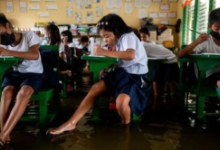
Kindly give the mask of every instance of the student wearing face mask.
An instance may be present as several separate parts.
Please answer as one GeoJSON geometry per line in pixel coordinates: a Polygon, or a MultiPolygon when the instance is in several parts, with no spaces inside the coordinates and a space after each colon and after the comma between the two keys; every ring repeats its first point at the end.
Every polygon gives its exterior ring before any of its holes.
{"type": "Polygon", "coordinates": [[[2,93],[0,109],[0,120],[1,124],[0,143],[0,150],[1,150],[7,145],[11,143],[10,135],[15,126],[24,112],[32,94],[39,91],[42,86],[43,80],[43,68],[39,51],[40,40],[38,36],[32,31],[22,32],[22,33],[14,31],[12,26],[5,16],[0,14],[0,33],[1,37],[0,56],[11,56],[18,57],[23,60],[17,64],[10,69],[6,72],[3,78],[1,87],[2,89],[2,93]],[[11,110],[11,106],[14,102],[14,98],[16,98],[16,102],[11,110]]]}
{"type": "MultiPolygon", "coordinates": [[[[178,53],[178,57],[183,57],[188,55],[192,53],[198,53],[196,54],[203,53],[220,53],[220,8],[218,8],[210,12],[209,17],[209,22],[208,26],[210,30],[210,34],[204,33],[200,34],[198,38],[188,46],[186,47],[178,53]]],[[[220,88],[220,64],[218,65],[212,69],[207,71],[206,74],[207,79],[207,83],[210,85],[216,86],[220,88]]]]}

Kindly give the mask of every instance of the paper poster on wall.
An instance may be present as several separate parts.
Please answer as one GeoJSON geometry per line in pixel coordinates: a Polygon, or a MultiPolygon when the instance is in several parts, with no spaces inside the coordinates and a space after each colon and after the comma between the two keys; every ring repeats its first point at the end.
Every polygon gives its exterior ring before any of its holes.
{"type": "Polygon", "coordinates": [[[142,5],[142,0],[135,0],[135,6],[136,8],[140,8],[142,5]]]}
{"type": "Polygon", "coordinates": [[[78,23],[82,22],[82,16],[81,12],[75,12],[75,21],[78,23]]]}
{"type": "Polygon", "coordinates": [[[96,16],[99,17],[103,16],[103,7],[101,6],[96,6],[96,16]]]}
{"type": "Polygon", "coordinates": [[[131,14],[132,12],[132,3],[125,3],[125,7],[124,5],[125,9],[125,13],[127,14],[131,14]]]}
{"type": "Polygon", "coordinates": [[[22,1],[20,1],[19,4],[20,9],[19,7],[20,12],[26,12],[27,11],[27,7],[26,2],[22,1]]]}
{"type": "Polygon", "coordinates": [[[87,12],[86,14],[87,22],[92,22],[94,18],[93,13],[94,12],[87,12]]]}
{"type": "Polygon", "coordinates": [[[6,4],[6,12],[13,12],[13,2],[9,1],[7,1],[6,4]]]}
{"type": "Polygon", "coordinates": [[[143,7],[147,8],[150,7],[150,1],[152,0],[143,0],[143,7]]]}
{"type": "Polygon", "coordinates": [[[177,13],[175,12],[168,12],[168,18],[176,18],[177,17],[177,13]]]}
{"type": "Polygon", "coordinates": [[[121,8],[122,6],[122,0],[115,0],[115,7],[117,8],[121,8]]]}
{"type": "Polygon", "coordinates": [[[133,0],[124,0],[127,2],[131,2],[133,0]]]}
{"type": "Polygon", "coordinates": [[[113,8],[114,4],[113,5],[113,0],[106,0],[106,7],[109,8],[113,8]]]}
{"type": "Polygon", "coordinates": [[[94,3],[99,3],[101,1],[99,0],[93,0],[94,3]]]}
{"type": "Polygon", "coordinates": [[[145,18],[146,16],[146,9],[139,9],[139,19],[145,18]]]}
{"type": "Polygon", "coordinates": [[[29,4],[29,9],[32,10],[39,10],[40,9],[40,5],[36,4],[29,4]]]}
{"type": "Polygon", "coordinates": [[[32,2],[40,2],[42,0],[29,0],[32,2]]]}
{"type": "Polygon", "coordinates": [[[160,20],[160,24],[169,24],[169,21],[167,20],[160,20]]]}
{"type": "Polygon", "coordinates": [[[47,6],[46,4],[46,9],[49,10],[57,10],[57,5],[55,4],[48,4],[47,6]]]}
{"type": "Polygon", "coordinates": [[[165,12],[159,12],[158,15],[159,18],[167,18],[167,13],[165,12]]]}
{"type": "Polygon", "coordinates": [[[118,14],[118,13],[117,9],[112,9],[111,8],[110,13],[118,14]]]}
{"type": "Polygon", "coordinates": [[[169,2],[178,2],[178,0],[169,0],[169,2]]]}
{"type": "Polygon", "coordinates": [[[77,0],[77,7],[78,9],[82,9],[83,7],[83,1],[81,0],[77,0]]]}
{"type": "Polygon", "coordinates": [[[66,9],[66,16],[69,17],[73,17],[73,8],[69,6],[67,6],[66,9]]]}
{"type": "Polygon", "coordinates": [[[49,13],[47,12],[38,12],[38,16],[44,18],[45,17],[49,17],[49,13]]]}
{"type": "Polygon", "coordinates": [[[152,0],[152,2],[162,2],[162,0],[152,0]]]}
{"type": "Polygon", "coordinates": [[[150,18],[158,18],[158,13],[156,12],[150,12],[149,15],[150,18]]]}
{"type": "Polygon", "coordinates": [[[169,9],[169,4],[160,4],[160,10],[169,10],[170,8],[169,9]]]}
{"type": "Polygon", "coordinates": [[[68,0],[68,3],[74,3],[74,0],[68,0]]]}
{"type": "Polygon", "coordinates": [[[91,0],[85,0],[85,7],[86,9],[90,9],[92,7],[91,4],[91,0]]]}

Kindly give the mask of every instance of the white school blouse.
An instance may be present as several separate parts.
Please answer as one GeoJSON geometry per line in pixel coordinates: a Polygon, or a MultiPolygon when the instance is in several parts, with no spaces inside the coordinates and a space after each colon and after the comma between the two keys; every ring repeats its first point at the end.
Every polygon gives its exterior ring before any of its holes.
{"type": "Polygon", "coordinates": [[[118,51],[125,51],[129,49],[134,49],[135,51],[135,58],[132,60],[125,60],[119,59],[119,67],[123,67],[128,73],[135,74],[145,74],[148,72],[148,68],[147,64],[148,60],[147,55],[144,48],[142,43],[141,42],[133,32],[128,33],[124,34],[118,39],[116,47],[117,52],[118,51]]]}

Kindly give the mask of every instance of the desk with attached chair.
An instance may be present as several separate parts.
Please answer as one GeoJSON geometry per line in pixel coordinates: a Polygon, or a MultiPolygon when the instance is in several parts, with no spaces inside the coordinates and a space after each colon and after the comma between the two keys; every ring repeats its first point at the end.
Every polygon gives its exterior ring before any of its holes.
{"type": "Polygon", "coordinates": [[[203,54],[194,54],[187,56],[189,57],[179,59],[180,63],[180,80],[179,84],[180,88],[180,98],[182,98],[182,102],[184,102],[187,104],[187,100],[185,101],[185,93],[188,92],[196,94],[197,98],[196,99],[196,118],[197,120],[201,120],[205,118],[207,116],[220,115],[220,113],[208,113],[204,111],[205,101],[205,97],[217,97],[218,95],[216,91],[215,87],[211,87],[206,85],[206,71],[207,71],[220,64],[220,56],[219,54],[205,53],[203,54]],[[198,74],[197,83],[193,84],[189,83],[185,83],[183,80],[183,64],[185,63],[188,62],[195,63],[198,69],[198,74]]]}

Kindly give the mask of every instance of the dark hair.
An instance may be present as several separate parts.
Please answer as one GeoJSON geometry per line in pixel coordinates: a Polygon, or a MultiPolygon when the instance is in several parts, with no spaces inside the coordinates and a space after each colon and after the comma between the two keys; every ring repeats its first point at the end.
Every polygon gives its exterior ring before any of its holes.
{"type": "Polygon", "coordinates": [[[71,43],[73,38],[73,37],[72,33],[68,30],[64,30],[66,31],[62,31],[61,34],[63,36],[67,36],[68,38],[68,42],[71,43]]]}
{"type": "Polygon", "coordinates": [[[142,33],[143,33],[149,36],[150,38],[150,33],[147,27],[143,27],[145,28],[141,28],[139,32],[142,33]]]}
{"type": "Polygon", "coordinates": [[[216,23],[220,24],[220,8],[218,8],[213,10],[212,10],[209,15],[209,25],[211,25],[215,23],[216,23]]]}
{"type": "Polygon", "coordinates": [[[138,37],[139,41],[140,39],[140,35],[138,29],[134,28],[133,29],[134,34],[138,37]]]}
{"type": "Polygon", "coordinates": [[[97,27],[98,34],[100,30],[103,29],[107,31],[109,31],[113,32],[116,37],[119,38],[124,34],[127,33],[132,32],[132,28],[126,25],[126,24],[121,17],[115,14],[109,14],[105,16],[98,22],[97,27]]]}
{"type": "Polygon", "coordinates": [[[3,13],[0,13],[0,24],[4,26],[6,26],[6,23],[10,23],[11,24],[3,13]]]}
{"type": "Polygon", "coordinates": [[[50,35],[50,45],[59,45],[61,41],[59,29],[56,25],[52,24],[48,24],[45,28],[46,30],[50,35]]]}
{"type": "Polygon", "coordinates": [[[89,40],[88,36],[82,36],[80,40],[80,43],[86,42],[90,41],[89,40]]]}

